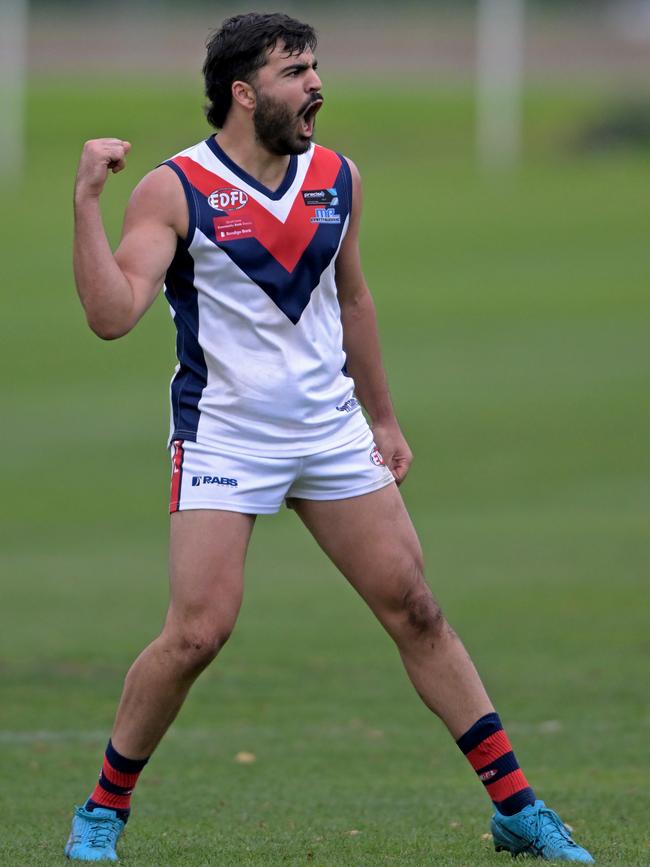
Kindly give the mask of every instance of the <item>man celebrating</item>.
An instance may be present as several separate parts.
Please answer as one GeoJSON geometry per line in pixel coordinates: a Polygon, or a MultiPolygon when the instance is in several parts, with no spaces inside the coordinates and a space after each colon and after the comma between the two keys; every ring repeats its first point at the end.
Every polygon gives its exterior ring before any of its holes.
{"type": "Polygon", "coordinates": [[[117,860],[116,843],[129,815],[131,795],[139,775],[180,708],[194,680],[218,653],[234,627],[241,601],[245,555],[256,515],[277,512],[285,499],[394,639],[409,677],[426,705],[441,718],[483,783],[496,808],[491,826],[497,850],[592,863],[591,855],[574,842],[559,817],[534,796],[468,654],[444,618],[423,577],[421,548],[396,486],[406,477],[412,457],[394,414],[381,361],[373,302],[361,270],[358,243],[361,203],[360,174],[349,160],[312,142],[315,118],[323,103],[312,28],[285,15],[252,13],[229,18],[209,42],[204,68],[209,120],[219,133],[173,157],[144,178],[130,198],[119,248],[112,254],[102,223],[98,201],[109,171],[123,170],[130,143],[111,138],[85,144],[76,181],[74,263],[77,286],[91,329],[105,340],[130,332],[163,286],[176,324],[178,365],[171,386],[171,600],[162,633],[138,656],[128,673],[97,786],[75,815],[65,854],[76,860],[117,860]]]}

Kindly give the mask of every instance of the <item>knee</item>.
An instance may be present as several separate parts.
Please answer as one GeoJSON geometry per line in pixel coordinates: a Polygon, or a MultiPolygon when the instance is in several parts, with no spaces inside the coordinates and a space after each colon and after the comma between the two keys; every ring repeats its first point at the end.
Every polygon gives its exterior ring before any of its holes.
{"type": "Polygon", "coordinates": [[[436,644],[445,631],[446,624],[444,616],[440,607],[434,598],[429,588],[424,583],[416,587],[410,589],[405,593],[403,601],[403,612],[405,621],[411,634],[415,637],[425,639],[432,644],[436,644]]]}
{"type": "Polygon", "coordinates": [[[168,632],[165,643],[166,650],[173,655],[181,668],[189,674],[194,673],[198,674],[212,662],[229,638],[231,633],[231,628],[218,628],[197,623],[185,625],[184,627],[168,632]]]}
{"type": "Polygon", "coordinates": [[[409,581],[397,600],[396,611],[398,625],[396,639],[398,644],[404,643],[409,645],[415,642],[425,642],[432,648],[436,648],[450,631],[442,611],[425,581],[420,563],[414,563],[409,581]]]}

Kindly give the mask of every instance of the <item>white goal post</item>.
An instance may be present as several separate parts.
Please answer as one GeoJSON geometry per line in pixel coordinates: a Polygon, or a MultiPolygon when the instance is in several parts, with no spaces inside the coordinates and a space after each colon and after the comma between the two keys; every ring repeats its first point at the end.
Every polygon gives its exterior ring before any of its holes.
{"type": "Polygon", "coordinates": [[[25,154],[25,119],[27,52],[28,0],[0,0],[0,175],[6,179],[18,180],[22,177],[25,154]]]}
{"type": "Polygon", "coordinates": [[[522,120],[522,100],[524,73],[525,22],[525,0],[478,0],[476,86],[477,124],[477,150],[480,163],[488,169],[508,168],[516,164],[520,156],[522,120]]]}

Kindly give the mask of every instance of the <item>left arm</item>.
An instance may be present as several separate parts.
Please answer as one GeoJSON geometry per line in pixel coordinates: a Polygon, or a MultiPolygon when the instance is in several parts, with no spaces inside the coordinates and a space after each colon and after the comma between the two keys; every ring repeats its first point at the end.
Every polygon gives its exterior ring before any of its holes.
{"type": "Polygon", "coordinates": [[[387,466],[393,474],[398,484],[405,478],[412,460],[412,454],[400,429],[391,400],[381,356],[374,303],[362,271],[359,250],[359,229],[362,206],[362,195],[360,175],[355,165],[348,160],[352,175],[352,211],[347,233],[341,246],[336,265],[336,276],[343,331],[343,344],[347,359],[347,367],[355,383],[356,395],[369,415],[375,440],[387,466]]]}

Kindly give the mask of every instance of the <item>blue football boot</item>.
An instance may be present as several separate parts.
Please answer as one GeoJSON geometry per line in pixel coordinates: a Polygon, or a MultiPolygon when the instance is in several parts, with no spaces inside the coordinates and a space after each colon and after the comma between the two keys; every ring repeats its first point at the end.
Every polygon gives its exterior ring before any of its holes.
{"type": "Polygon", "coordinates": [[[125,824],[117,815],[114,810],[96,807],[93,811],[88,811],[82,807],[76,807],[73,818],[70,836],[64,850],[67,857],[74,860],[87,861],[117,861],[116,845],[125,824]]]}
{"type": "Polygon", "coordinates": [[[544,802],[537,800],[534,805],[529,805],[514,815],[508,816],[497,813],[492,817],[491,826],[496,851],[509,851],[514,857],[520,855],[548,860],[558,860],[588,863],[595,863],[589,852],[574,842],[567,828],[556,813],[545,806],[544,802]]]}

